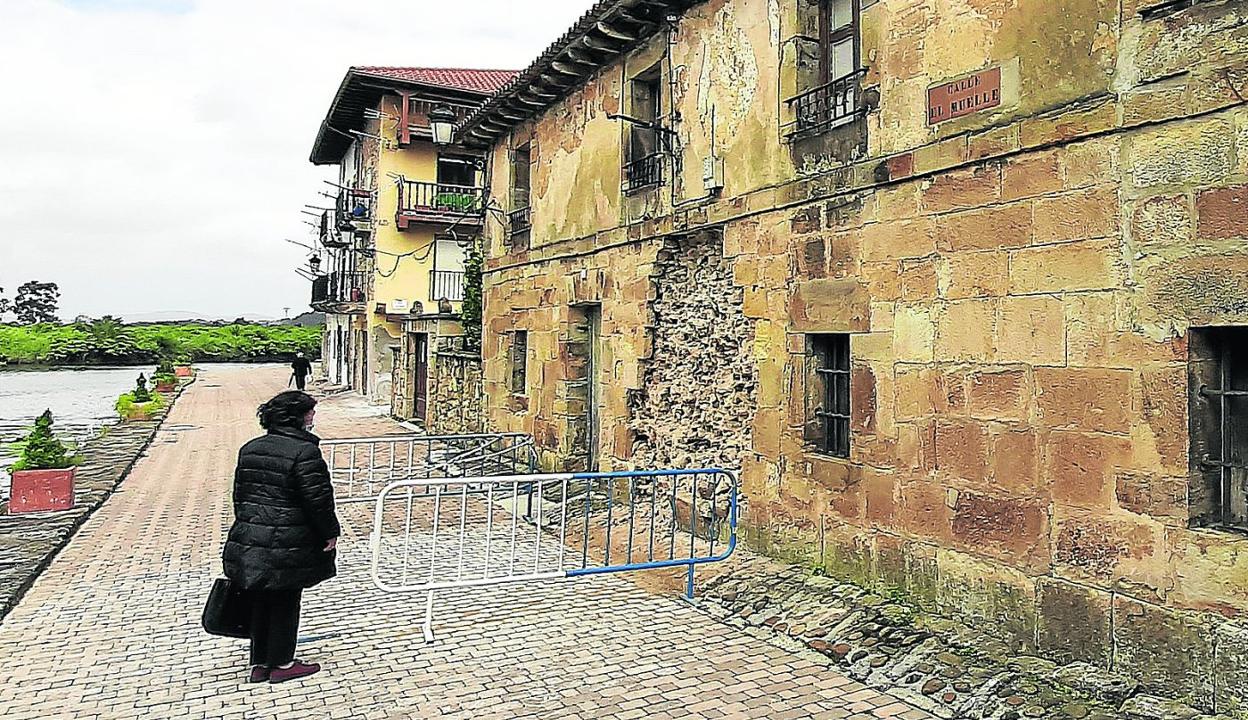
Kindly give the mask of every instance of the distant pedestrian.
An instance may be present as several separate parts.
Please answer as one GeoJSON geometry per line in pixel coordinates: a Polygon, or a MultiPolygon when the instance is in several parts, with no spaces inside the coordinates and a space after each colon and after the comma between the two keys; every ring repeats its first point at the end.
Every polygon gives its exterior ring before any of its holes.
{"type": "Polygon", "coordinates": [[[336,541],[340,533],[329,472],[319,447],[319,438],[312,434],[316,401],[301,391],[284,391],[260,407],[257,414],[266,434],[245,444],[240,450],[233,488],[234,520],[223,553],[225,575],[241,589],[250,611],[250,682],[277,683],[310,675],[320,670],[320,665],[294,660],[302,590],[335,576],[336,541]]]}
{"type": "Polygon", "coordinates": [[[292,363],[292,368],[295,384],[298,390],[303,391],[306,389],[306,378],[311,374],[312,370],[311,362],[306,358],[303,352],[298,352],[295,359],[292,363]]]}

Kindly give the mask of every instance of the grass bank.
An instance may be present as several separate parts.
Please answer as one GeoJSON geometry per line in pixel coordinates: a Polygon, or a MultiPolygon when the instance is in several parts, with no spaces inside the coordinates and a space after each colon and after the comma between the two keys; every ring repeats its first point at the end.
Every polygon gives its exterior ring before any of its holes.
{"type": "Polygon", "coordinates": [[[285,360],[300,351],[314,359],[320,355],[321,327],[277,326],[242,324],[217,325],[185,324],[123,325],[115,322],[99,321],[64,325],[46,324],[19,326],[0,324],[0,362],[35,365],[102,365],[149,364],[157,361],[159,349],[164,343],[178,358],[195,362],[261,362],[285,360]]]}

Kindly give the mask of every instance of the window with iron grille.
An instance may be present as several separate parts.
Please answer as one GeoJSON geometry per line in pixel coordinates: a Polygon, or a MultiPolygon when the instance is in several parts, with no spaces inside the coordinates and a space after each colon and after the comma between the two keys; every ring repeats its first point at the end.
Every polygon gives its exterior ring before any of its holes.
{"type": "Polygon", "coordinates": [[[1189,511],[1193,525],[1248,531],[1248,327],[1192,328],[1189,339],[1189,415],[1191,480],[1189,490],[1189,511]]]}
{"type": "Polygon", "coordinates": [[[861,114],[861,6],[860,0],[799,0],[799,33],[793,40],[797,51],[796,94],[787,100],[793,117],[787,128],[790,135],[808,135],[820,133],[850,122],[861,114]]]}
{"type": "Polygon", "coordinates": [[[508,213],[508,236],[515,236],[529,231],[531,227],[530,191],[532,152],[531,143],[525,143],[512,149],[511,162],[511,209],[508,213]]]}
{"type": "Polygon", "coordinates": [[[808,336],[812,373],[808,380],[811,392],[810,424],[812,431],[808,439],[814,442],[820,452],[840,458],[848,458],[850,445],[850,343],[848,334],[821,334],[808,336]]]}
{"type": "Polygon", "coordinates": [[[524,395],[527,391],[526,383],[527,365],[527,331],[517,330],[512,333],[511,356],[511,370],[510,389],[513,394],[524,395]]]}
{"type": "Polygon", "coordinates": [[[657,65],[633,78],[630,84],[629,101],[629,114],[636,121],[629,126],[628,146],[624,168],[624,190],[630,192],[659,184],[663,181],[662,170],[661,124],[663,99],[660,67],[657,65]]]}

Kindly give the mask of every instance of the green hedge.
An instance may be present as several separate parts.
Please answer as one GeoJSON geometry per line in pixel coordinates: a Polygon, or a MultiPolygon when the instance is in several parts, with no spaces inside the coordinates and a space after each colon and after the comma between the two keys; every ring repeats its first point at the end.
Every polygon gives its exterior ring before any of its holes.
{"type": "Polygon", "coordinates": [[[0,325],[0,361],[16,364],[145,364],[158,362],[162,344],[173,351],[177,357],[196,362],[253,362],[285,359],[301,351],[314,360],[320,355],[322,327],[241,325],[122,325],[105,321],[64,325],[42,324],[27,326],[0,325]]]}
{"type": "Polygon", "coordinates": [[[115,404],[115,409],[122,419],[132,419],[140,416],[149,417],[166,406],[167,402],[162,394],[155,392],[150,392],[151,399],[145,402],[136,402],[135,398],[133,393],[126,393],[121,395],[115,404]]]}

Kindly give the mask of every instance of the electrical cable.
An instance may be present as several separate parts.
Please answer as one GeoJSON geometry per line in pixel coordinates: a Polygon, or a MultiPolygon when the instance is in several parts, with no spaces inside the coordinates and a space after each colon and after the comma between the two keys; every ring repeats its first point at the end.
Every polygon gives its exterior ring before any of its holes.
{"type": "Polygon", "coordinates": [[[425,246],[409,252],[399,254],[391,253],[377,249],[373,249],[375,253],[387,255],[395,258],[394,263],[389,271],[384,271],[379,268],[375,268],[375,271],[378,276],[388,279],[394,276],[397,272],[399,266],[404,258],[412,257],[418,262],[422,262],[428,258],[437,242],[436,237],[425,246]]]}

